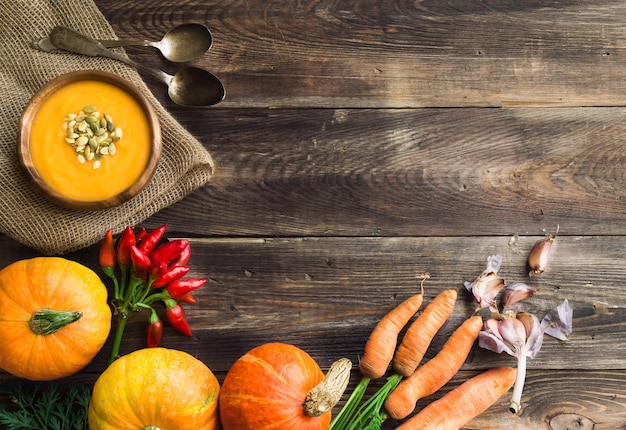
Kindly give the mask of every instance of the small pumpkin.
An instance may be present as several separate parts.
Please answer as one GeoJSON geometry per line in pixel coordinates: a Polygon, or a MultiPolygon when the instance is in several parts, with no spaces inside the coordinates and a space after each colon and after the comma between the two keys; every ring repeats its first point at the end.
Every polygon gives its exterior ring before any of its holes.
{"type": "Polygon", "coordinates": [[[348,383],[350,370],[352,363],[346,359],[340,359],[331,368],[325,378],[319,366],[308,353],[295,346],[282,343],[267,343],[252,349],[234,363],[229,370],[223,382],[220,397],[220,414],[223,430],[262,430],[266,429],[281,430],[327,430],[331,419],[331,409],[340,398],[348,383]]]}
{"type": "Polygon", "coordinates": [[[76,262],[58,257],[38,257],[15,262],[0,270],[0,357],[0,368],[18,377],[39,381],[56,379],[71,375],[84,368],[102,348],[109,334],[111,326],[111,311],[107,301],[107,289],[97,274],[90,269],[76,262]]]}
{"type": "Polygon", "coordinates": [[[95,383],[88,411],[89,430],[122,430],[126,429],[165,430],[218,430],[219,422],[217,407],[220,386],[218,381],[210,369],[203,363],[186,352],[158,347],[141,349],[118,358],[102,373],[95,383]]]}

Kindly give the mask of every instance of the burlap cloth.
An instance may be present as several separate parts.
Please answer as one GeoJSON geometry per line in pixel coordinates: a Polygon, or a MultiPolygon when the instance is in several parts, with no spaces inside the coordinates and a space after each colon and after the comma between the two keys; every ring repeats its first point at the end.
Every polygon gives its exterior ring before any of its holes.
{"type": "Polygon", "coordinates": [[[184,129],[158,102],[146,86],[137,72],[122,64],[108,59],[46,53],[32,48],[33,39],[47,35],[55,25],[64,25],[96,38],[107,39],[115,38],[114,31],[92,1],[58,0],[0,0],[0,89],[1,93],[0,116],[0,232],[44,254],[62,254],[88,246],[101,240],[107,229],[119,232],[128,225],[135,225],[159,210],[181,199],[210,180],[213,173],[213,162],[210,155],[199,142],[184,129]],[[160,164],[150,184],[135,198],[118,207],[96,212],[67,210],[52,203],[31,188],[19,166],[16,153],[17,126],[22,112],[29,100],[45,83],[62,74],[80,69],[96,69],[108,71],[122,76],[140,88],[153,104],[161,122],[163,146],[160,164]]]}

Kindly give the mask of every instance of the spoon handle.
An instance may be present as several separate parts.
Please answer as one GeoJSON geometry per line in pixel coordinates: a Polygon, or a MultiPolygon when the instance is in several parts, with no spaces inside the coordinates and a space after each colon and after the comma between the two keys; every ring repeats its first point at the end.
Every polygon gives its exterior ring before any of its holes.
{"type": "Polygon", "coordinates": [[[58,26],[53,29],[49,36],[50,40],[54,46],[60,49],[78,54],[95,57],[96,56],[102,56],[122,62],[132,67],[143,70],[149,73],[169,86],[172,76],[162,71],[147,67],[133,61],[122,55],[110,50],[106,49],[101,42],[84,35],[66,27],[58,26]]]}
{"type": "Polygon", "coordinates": [[[156,47],[155,43],[147,40],[122,40],[114,39],[112,40],[99,40],[102,45],[109,48],[115,47],[130,46],[147,46],[156,47]]]}

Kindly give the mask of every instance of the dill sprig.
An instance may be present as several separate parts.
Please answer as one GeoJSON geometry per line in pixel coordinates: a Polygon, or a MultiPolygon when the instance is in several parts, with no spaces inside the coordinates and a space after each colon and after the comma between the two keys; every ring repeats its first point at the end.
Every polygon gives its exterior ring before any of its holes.
{"type": "Polygon", "coordinates": [[[91,394],[90,388],[85,385],[71,386],[66,392],[62,392],[56,384],[37,384],[27,387],[17,384],[11,387],[0,396],[3,400],[0,404],[0,428],[8,430],[84,430],[88,429],[87,412],[91,394]]]}

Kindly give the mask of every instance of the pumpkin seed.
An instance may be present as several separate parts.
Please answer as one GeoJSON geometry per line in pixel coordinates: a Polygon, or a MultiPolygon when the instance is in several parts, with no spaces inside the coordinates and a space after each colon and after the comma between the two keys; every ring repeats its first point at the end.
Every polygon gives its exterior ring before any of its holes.
{"type": "Polygon", "coordinates": [[[76,140],[76,144],[79,146],[83,146],[87,144],[88,142],[88,138],[85,136],[81,136],[76,140]]]}
{"type": "Polygon", "coordinates": [[[117,151],[116,145],[112,142],[119,141],[122,137],[122,128],[114,125],[112,117],[108,114],[99,112],[96,106],[88,105],[77,113],[70,113],[65,116],[65,121],[63,124],[63,128],[66,133],[65,141],[72,146],[77,154],[77,161],[81,164],[93,160],[92,168],[96,169],[100,167],[101,163],[100,159],[104,156],[109,156],[114,155],[117,151]]]}

